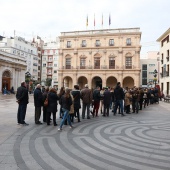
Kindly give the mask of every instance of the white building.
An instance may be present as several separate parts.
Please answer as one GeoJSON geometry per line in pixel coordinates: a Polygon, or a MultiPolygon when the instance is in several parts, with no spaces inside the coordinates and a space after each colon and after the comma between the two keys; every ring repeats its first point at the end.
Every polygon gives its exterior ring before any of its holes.
{"type": "Polygon", "coordinates": [[[153,52],[148,52],[147,58],[143,59],[140,59],[140,66],[141,70],[140,77],[140,86],[143,87],[155,87],[155,83],[159,84],[159,80],[160,76],[159,77],[160,72],[159,67],[159,52],[155,51],[153,52]],[[155,73],[154,72],[155,69],[157,71],[156,75],[158,76],[156,77],[154,77],[155,73]],[[155,78],[157,79],[156,82],[155,82],[155,78]]]}
{"type": "Polygon", "coordinates": [[[42,77],[41,75],[42,81],[42,85],[45,85],[45,82],[47,78],[53,79],[52,80],[52,88],[53,86],[58,87],[58,58],[59,60],[58,51],[59,45],[59,41],[58,37],[55,41],[51,40],[44,40],[44,43],[42,57],[42,77]]]}
{"type": "Polygon", "coordinates": [[[160,59],[161,61],[160,66],[160,70],[161,74],[160,81],[161,89],[165,95],[168,94],[170,94],[170,75],[169,77],[170,73],[169,71],[170,59],[170,40],[169,42],[170,34],[170,28],[162,34],[157,40],[160,44],[160,59]]]}
{"type": "Polygon", "coordinates": [[[5,52],[11,54],[18,56],[19,58],[26,59],[27,67],[26,71],[27,71],[31,74],[31,78],[35,80],[39,79],[38,78],[38,64],[37,49],[34,45],[24,39],[25,38],[19,37],[10,37],[12,38],[2,37],[1,35],[0,44],[0,50],[5,52]]]}
{"type": "MultiPolygon", "coordinates": [[[[19,87],[20,86],[22,81],[25,81],[25,74],[27,66],[26,61],[26,59],[20,56],[15,54],[11,54],[8,52],[4,51],[0,51],[0,93],[5,88],[8,90],[10,90],[12,86],[16,92],[17,87],[19,87]]],[[[0,46],[1,44],[1,40],[2,38],[0,36],[0,46]]]]}

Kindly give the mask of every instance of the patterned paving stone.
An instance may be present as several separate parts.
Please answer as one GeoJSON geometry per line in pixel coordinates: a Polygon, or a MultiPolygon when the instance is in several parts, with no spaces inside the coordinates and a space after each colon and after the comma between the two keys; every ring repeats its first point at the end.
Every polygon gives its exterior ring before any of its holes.
{"type": "MultiPolygon", "coordinates": [[[[25,127],[16,125],[16,112],[17,106],[14,102],[15,97],[2,100],[3,96],[0,97],[1,103],[0,107],[2,111],[7,111],[10,118],[10,124],[8,124],[11,128],[2,128],[1,131],[10,131],[6,137],[0,136],[1,137],[6,139],[1,140],[0,151],[0,169],[10,169],[12,164],[13,165],[12,169],[31,170],[51,170],[55,169],[68,170],[118,170],[170,170],[170,109],[168,103],[160,102],[160,104],[150,105],[138,114],[131,114],[121,118],[120,114],[114,117],[110,111],[110,117],[102,117],[101,114],[98,118],[84,119],[79,123],[75,122],[72,130],[68,126],[64,126],[61,132],[57,131],[57,127],[52,126],[48,126],[45,124],[38,126],[34,124],[33,104],[32,95],[30,98],[30,105],[27,112],[27,120],[30,125],[25,127]],[[12,110],[9,108],[7,109],[1,106],[3,102],[11,105],[12,110]],[[10,117],[10,113],[15,115],[14,118],[10,117]]],[[[6,125],[8,121],[4,121],[3,124],[6,125]]],[[[61,119],[57,119],[57,123],[59,123],[61,119]]]]}

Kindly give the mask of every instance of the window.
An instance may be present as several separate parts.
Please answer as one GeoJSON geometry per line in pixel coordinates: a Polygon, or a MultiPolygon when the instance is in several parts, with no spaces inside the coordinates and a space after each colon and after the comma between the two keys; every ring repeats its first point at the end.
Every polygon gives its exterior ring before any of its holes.
{"type": "Polygon", "coordinates": [[[100,40],[96,40],[96,44],[94,45],[99,46],[100,46],[100,40]]]}
{"type": "Polygon", "coordinates": [[[66,69],[71,69],[71,58],[66,58],[66,69]]]}
{"type": "Polygon", "coordinates": [[[126,41],[126,45],[129,46],[131,45],[131,38],[127,38],[126,41]]]}
{"type": "Polygon", "coordinates": [[[57,64],[54,64],[54,67],[57,67],[57,64]]]}
{"type": "Polygon", "coordinates": [[[132,57],[126,57],[126,61],[125,66],[126,64],[126,69],[132,69],[132,57]]]}
{"type": "Polygon", "coordinates": [[[109,57],[109,69],[115,69],[115,60],[112,56],[110,59],[109,57]]]}
{"type": "Polygon", "coordinates": [[[86,61],[86,59],[84,58],[80,58],[80,69],[85,69],[86,61]]]}
{"type": "Polygon", "coordinates": [[[100,69],[100,58],[98,57],[96,58],[94,58],[94,69],[100,69]]]}
{"type": "Polygon", "coordinates": [[[37,63],[33,63],[33,66],[37,66],[37,63]]]}
{"type": "Polygon", "coordinates": [[[54,70],[54,73],[57,73],[57,70],[54,70]]]}
{"type": "Polygon", "coordinates": [[[142,66],[142,70],[147,70],[147,64],[143,64],[142,66]]]}
{"type": "Polygon", "coordinates": [[[86,47],[86,40],[82,40],[82,47],[86,47]]]}
{"type": "Polygon", "coordinates": [[[71,41],[67,41],[67,48],[70,48],[71,46],[71,41]]]}
{"type": "Polygon", "coordinates": [[[46,67],[46,65],[47,64],[43,63],[43,67],[46,67]]]}
{"type": "Polygon", "coordinates": [[[109,46],[114,46],[114,39],[110,39],[109,42],[109,46]]]}

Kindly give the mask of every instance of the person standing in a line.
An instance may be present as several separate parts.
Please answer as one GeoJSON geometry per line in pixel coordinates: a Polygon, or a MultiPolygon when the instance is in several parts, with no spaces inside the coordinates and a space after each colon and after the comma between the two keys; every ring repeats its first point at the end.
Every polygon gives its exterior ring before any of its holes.
{"type": "Polygon", "coordinates": [[[18,109],[17,118],[18,124],[26,125],[30,125],[25,122],[25,117],[26,113],[27,105],[29,102],[29,100],[28,91],[26,87],[26,83],[24,82],[22,82],[20,87],[18,87],[16,95],[16,97],[18,104],[18,109]]]}
{"type": "Polygon", "coordinates": [[[35,124],[40,125],[42,124],[40,120],[41,114],[41,108],[43,105],[43,99],[41,89],[41,85],[39,84],[37,84],[37,86],[34,92],[34,99],[35,113],[35,124]]]}
{"type": "Polygon", "coordinates": [[[88,84],[85,84],[85,88],[81,90],[81,98],[83,103],[82,114],[82,119],[86,118],[85,117],[85,112],[87,107],[87,119],[90,119],[90,114],[89,116],[90,109],[90,105],[92,102],[92,93],[90,89],[88,88],[88,84]]]}
{"type": "Polygon", "coordinates": [[[103,99],[104,107],[104,111],[103,116],[109,116],[109,110],[111,98],[111,93],[107,87],[106,87],[103,95],[104,95],[103,99]]]}
{"type": "Polygon", "coordinates": [[[123,109],[124,111],[123,106],[124,96],[125,96],[124,92],[121,86],[120,82],[118,82],[116,87],[114,91],[115,103],[114,111],[114,115],[116,115],[118,106],[120,107],[121,113],[119,113],[123,116],[125,116],[123,113],[123,109]]]}
{"type": "Polygon", "coordinates": [[[57,126],[56,119],[57,105],[58,105],[57,100],[59,100],[59,98],[57,94],[57,92],[55,88],[51,88],[49,92],[47,97],[48,99],[47,114],[47,125],[50,125],[50,121],[51,113],[53,114],[53,122],[54,126],[57,126]]]}
{"type": "Polygon", "coordinates": [[[75,100],[73,100],[74,106],[74,116],[78,118],[78,122],[80,122],[80,116],[79,109],[81,108],[80,99],[80,93],[79,86],[78,85],[74,85],[74,90],[72,90],[73,99],[75,100]]]}
{"type": "MultiPolygon", "coordinates": [[[[43,122],[47,122],[47,106],[44,106],[43,104],[43,122]]],[[[49,87],[48,86],[44,88],[43,97],[43,103],[44,103],[47,97],[49,91],[49,87]]]]}
{"type": "Polygon", "coordinates": [[[64,113],[63,117],[60,124],[60,128],[57,130],[60,131],[62,130],[62,127],[66,119],[67,119],[68,122],[70,126],[70,128],[72,128],[72,124],[71,122],[69,113],[71,105],[72,105],[72,99],[70,93],[70,91],[68,87],[66,87],[65,90],[65,94],[63,95],[62,96],[59,101],[60,104],[62,108],[62,110],[64,113]]]}
{"type": "Polygon", "coordinates": [[[93,102],[94,105],[92,113],[93,117],[95,116],[98,117],[98,111],[99,109],[101,96],[100,95],[100,88],[98,85],[95,90],[93,92],[93,98],[94,104],[93,102]]]}

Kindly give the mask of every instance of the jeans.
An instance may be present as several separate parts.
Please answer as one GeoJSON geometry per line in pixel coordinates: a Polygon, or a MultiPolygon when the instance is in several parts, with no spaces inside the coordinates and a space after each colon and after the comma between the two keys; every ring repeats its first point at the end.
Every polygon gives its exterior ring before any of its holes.
{"type": "Polygon", "coordinates": [[[24,124],[25,122],[25,118],[27,106],[27,104],[19,104],[18,109],[17,117],[18,123],[24,124]]]}
{"type": "Polygon", "coordinates": [[[121,113],[122,115],[123,113],[123,99],[121,100],[117,100],[115,101],[114,114],[116,114],[118,106],[120,107],[121,113]]]}
{"type": "Polygon", "coordinates": [[[70,126],[72,126],[70,118],[69,110],[62,108],[62,110],[64,113],[63,118],[60,124],[60,128],[62,129],[62,127],[66,119],[67,119],[68,122],[70,126]]]}

